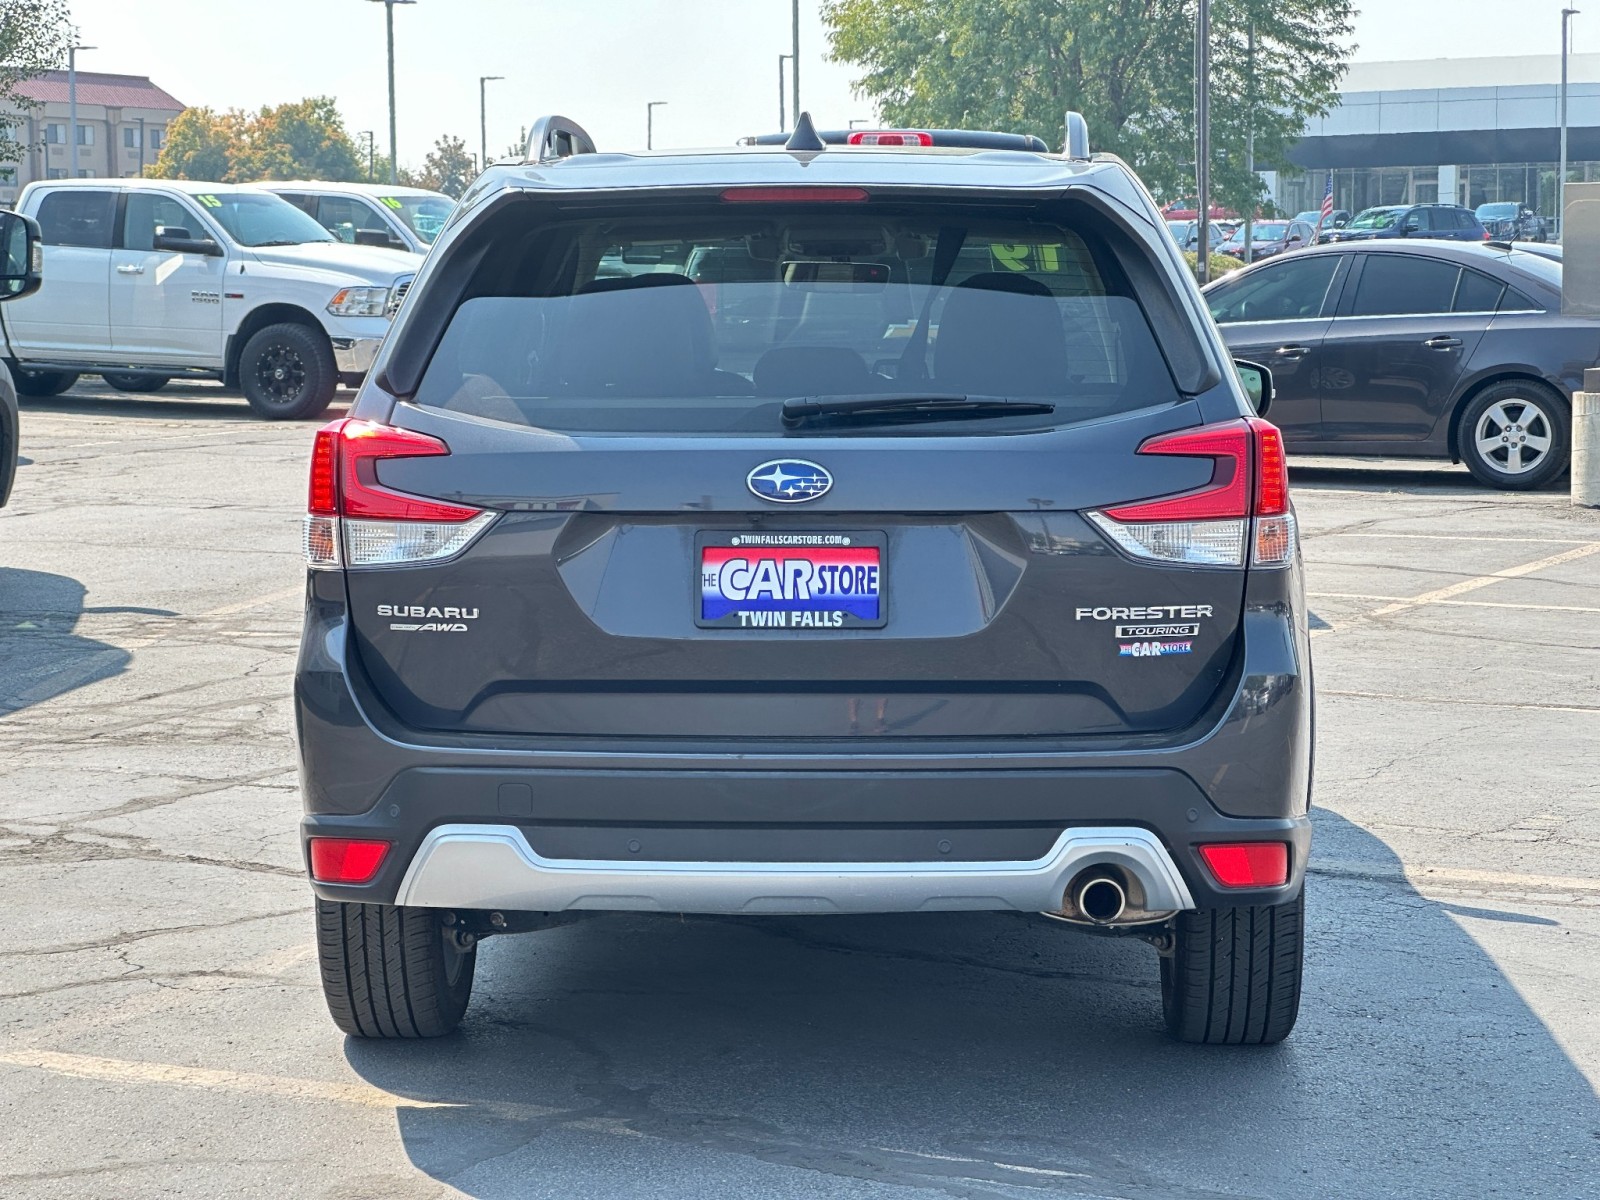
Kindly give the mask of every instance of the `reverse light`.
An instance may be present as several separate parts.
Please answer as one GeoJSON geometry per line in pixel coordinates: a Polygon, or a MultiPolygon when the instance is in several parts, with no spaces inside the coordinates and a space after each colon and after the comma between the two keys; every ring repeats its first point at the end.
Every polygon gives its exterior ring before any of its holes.
{"type": "Polygon", "coordinates": [[[935,143],[931,133],[916,131],[897,131],[859,131],[851,133],[847,140],[848,145],[893,146],[931,146],[935,143]]]}
{"type": "Polygon", "coordinates": [[[1208,869],[1219,885],[1226,888],[1280,887],[1288,882],[1289,866],[1288,844],[1279,842],[1253,842],[1230,844],[1204,844],[1197,848],[1208,869]]]}
{"type": "Polygon", "coordinates": [[[1212,477],[1203,487],[1189,492],[1087,513],[1088,519],[1127,554],[1149,560],[1199,566],[1242,567],[1248,559],[1258,566],[1284,566],[1293,561],[1296,543],[1295,519],[1289,505],[1286,461],[1280,432],[1266,420],[1252,416],[1156,436],[1142,444],[1137,453],[1213,459],[1212,477]]]}
{"type": "Polygon", "coordinates": [[[343,288],[334,295],[327,306],[327,311],[332,315],[344,317],[382,317],[386,315],[390,296],[390,289],[386,287],[353,286],[343,288]]]}
{"type": "Polygon", "coordinates": [[[309,838],[309,855],[312,878],[318,882],[342,884],[366,884],[376,876],[391,847],[388,841],[319,837],[309,838]]]}
{"type": "Polygon", "coordinates": [[[379,460],[449,455],[448,445],[428,434],[347,418],[333,422],[317,432],[312,453],[304,547],[308,565],[314,569],[411,564],[447,558],[461,551],[497,518],[498,513],[392,490],[377,481],[379,460]]]}

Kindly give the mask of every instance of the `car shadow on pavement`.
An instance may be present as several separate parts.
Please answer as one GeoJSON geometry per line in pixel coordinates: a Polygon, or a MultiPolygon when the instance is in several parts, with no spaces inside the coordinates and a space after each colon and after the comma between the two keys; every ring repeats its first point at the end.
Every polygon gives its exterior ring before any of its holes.
{"type": "MultiPolygon", "coordinates": [[[[122,416],[158,419],[203,419],[237,421],[258,420],[240,391],[202,382],[183,383],[174,381],[157,393],[131,394],[82,384],[61,395],[47,398],[18,397],[23,412],[98,416],[122,416]]],[[[354,398],[354,391],[340,390],[328,412],[306,420],[325,421],[339,415],[354,398]]]]}
{"type": "Polygon", "coordinates": [[[1318,838],[1373,874],[1311,877],[1306,995],[1298,1030],[1279,1048],[1176,1045],[1162,1035],[1156,953],[1139,941],[1080,936],[1040,917],[980,914],[817,918],[681,918],[609,914],[551,931],[487,942],[480,954],[478,992],[461,1033],[431,1044],[346,1041],[348,1061],[372,1084],[430,1107],[398,1107],[398,1133],[419,1170],[473,1197],[1029,1197],[1590,1197],[1600,1172],[1600,1100],[1510,979],[1444,906],[1414,892],[1381,841],[1329,812],[1317,812],[1318,838]]]}
{"type": "Polygon", "coordinates": [[[0,566],[0,717],[122,672],[132,658],[127,651],[77,634],[74,630],[84,610],[85,588],[80,582],[65,576],[0,566]]]}

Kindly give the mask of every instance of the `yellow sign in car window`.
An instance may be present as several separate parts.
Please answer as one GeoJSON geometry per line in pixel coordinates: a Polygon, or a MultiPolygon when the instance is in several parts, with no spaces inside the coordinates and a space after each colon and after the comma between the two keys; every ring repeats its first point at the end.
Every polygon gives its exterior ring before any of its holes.
{"type": "Polygon", "coordinates": [[[195,197],[202,205],[211,208],[220,208],[224,205],[215,195],[209,194],[200,194],[195,197]]]}
{"type": "Polygon", "coordinates": [[[989,249],[996,269],[1015,272],[1056,273],[1062,272],[1063,248],[1060,244],[1033,245],[1021,244],[992,244],[989,249]]]}

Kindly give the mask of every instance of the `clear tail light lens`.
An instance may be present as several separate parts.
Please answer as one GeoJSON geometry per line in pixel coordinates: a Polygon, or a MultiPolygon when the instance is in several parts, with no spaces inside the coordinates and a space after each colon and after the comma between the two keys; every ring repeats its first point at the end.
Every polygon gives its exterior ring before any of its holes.
{"type": "Polygon", "coordinates": [[[450,451],[443,441],[423,433],[346,418],[318,430],[313,450],[304,541],[306,561],[313,569],[414,564],[447,558],[462,551],[497,518],[496,512],[396,491],[378,482],[377,465],[380,460],[448,455],[450,451]]]}
{"type": "Polygon", "coordinates": [[[1282,567],[1293,562],[1297,546],[1297,530],[1289,499],[1287,469],[1281,435],[1277,428],[1261,418],[1251,417],[1160,435],[1145,442],[1137,453],[1209,458],[1214,462],[1211,481],[1195,491],[1087,513],[1088,519],[1122,550],[1134,557],[1167,563],[1238,568],[1249,562],[1260,567],[1282,567]]]}

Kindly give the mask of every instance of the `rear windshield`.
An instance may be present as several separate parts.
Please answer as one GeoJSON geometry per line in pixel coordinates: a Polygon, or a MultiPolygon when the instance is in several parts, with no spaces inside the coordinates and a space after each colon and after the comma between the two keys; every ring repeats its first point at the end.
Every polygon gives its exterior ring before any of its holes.
{"type": "Polygon", "coordinates": [[[1370,209],[1362,212],[1350,222],[1348,228],[1360,230],[1381,230],[1390,228],[1396,223],[1404,209],[1370,209]]]}
{"type": "Polygon", "coordinates": [[[1029,400],[1029,413],[998,412],[980,422],[948,417],[895,425],[898,433],[1013,432],[1178,402],[1181,398],[1151,328],[1115,258],[1092,232],[1033,220],[900,209],[872,214],[762,207],[756,214],[721,205],[707,216],[579,221],[541,226],[480,276],[448,326],[413,399],[423,406],[563,432],[770,434],[782,431],[784,399],[927,395],[1029,400]]]}

